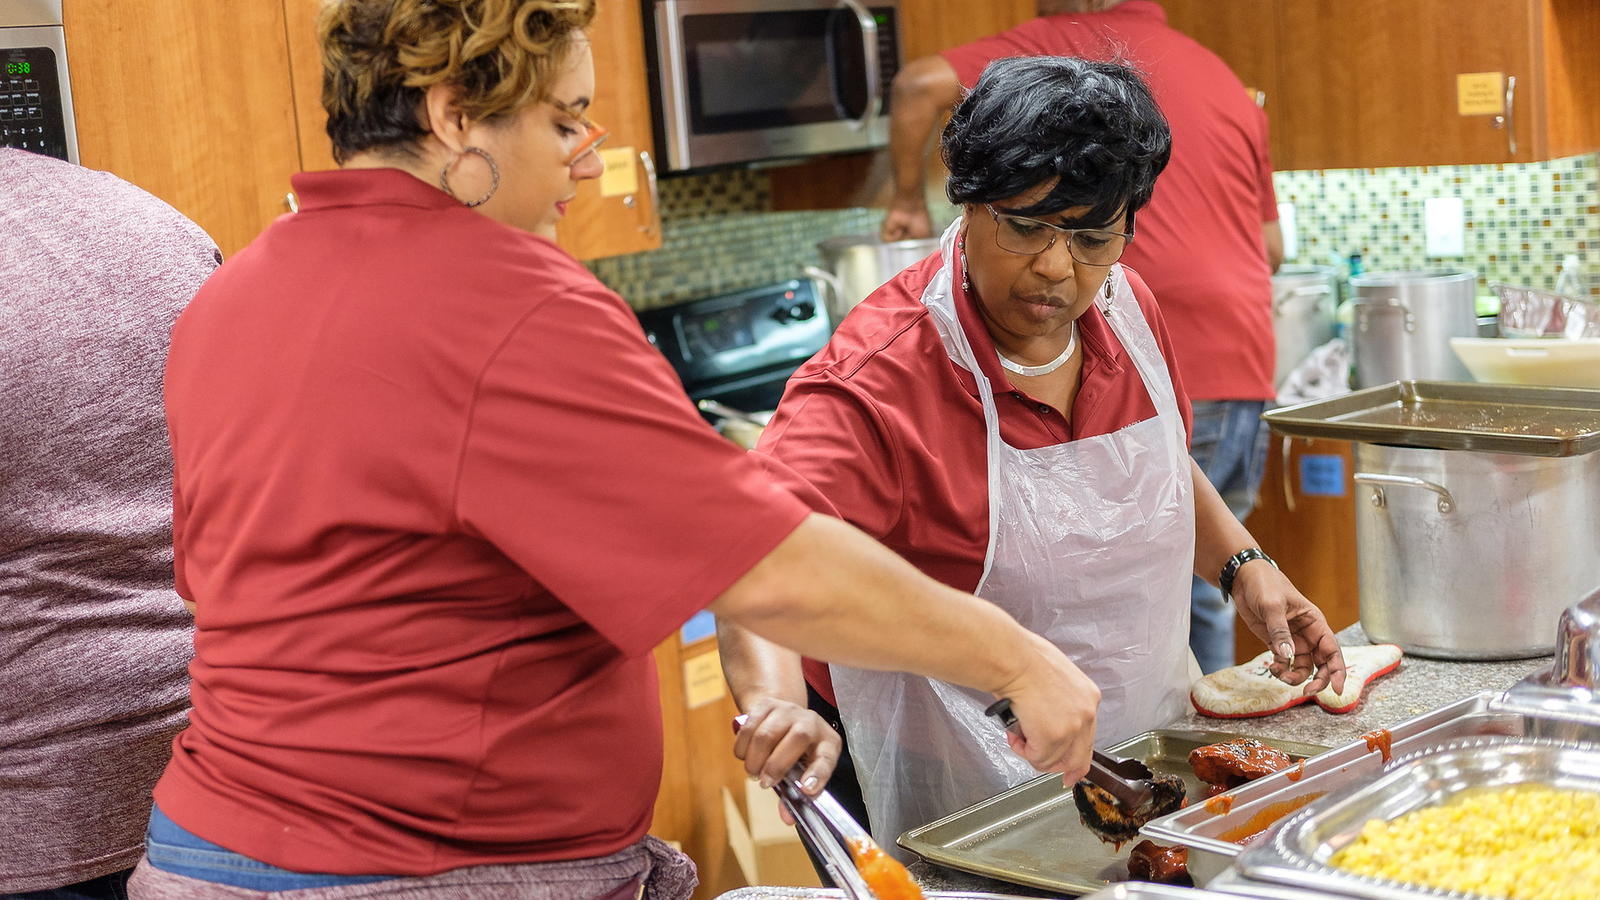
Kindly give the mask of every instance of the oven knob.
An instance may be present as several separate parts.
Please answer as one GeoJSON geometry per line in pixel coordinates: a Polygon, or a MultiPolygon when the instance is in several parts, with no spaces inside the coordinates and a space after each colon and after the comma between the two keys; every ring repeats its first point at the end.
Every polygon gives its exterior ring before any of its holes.
{"type": "Polygon", "coordinates": [[[816,307],[812,302],[803,301],[790,305],[777,307],[771,314],[771,318],[782,324],[809,320],[816,315],[816,307]]]}

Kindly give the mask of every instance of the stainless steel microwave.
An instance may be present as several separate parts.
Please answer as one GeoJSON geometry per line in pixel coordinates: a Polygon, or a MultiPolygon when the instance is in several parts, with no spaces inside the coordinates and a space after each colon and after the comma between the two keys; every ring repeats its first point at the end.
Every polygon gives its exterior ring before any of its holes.
{"type": "Polygon", "coordinates": [[[61,0],[0,0],[0,146],[26,150],[77,163],[78,155],[64,36],[61,0]]]}
{"type": "Polygon", "coordinates": [[[888,145],[887,90],[900,65],[897,0],[656,0],[651,18],[652,102],[659,150],[668,170],[676,171],[881,147],[888,145]]]}

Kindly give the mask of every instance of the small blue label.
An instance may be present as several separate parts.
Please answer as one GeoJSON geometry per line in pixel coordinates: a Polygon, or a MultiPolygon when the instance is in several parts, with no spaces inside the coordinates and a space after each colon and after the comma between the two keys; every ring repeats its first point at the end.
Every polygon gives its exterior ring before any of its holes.
{"type": "Polygon", "coordinates": [[[1300,490],[1302,494],[1309,496],[1341,497],[1346,495],[1345,463],[1344,456],[1332,455],[1305,454],[1299,457],[1300,471],[1300,490]]]}
{"type": "Polygon", "coordinates": [[[689,619],[680,629],[681,644],[687,645],[714,635],[716,630],[715,618],[713,614],[706,610],[701,610],[689,619]]]}

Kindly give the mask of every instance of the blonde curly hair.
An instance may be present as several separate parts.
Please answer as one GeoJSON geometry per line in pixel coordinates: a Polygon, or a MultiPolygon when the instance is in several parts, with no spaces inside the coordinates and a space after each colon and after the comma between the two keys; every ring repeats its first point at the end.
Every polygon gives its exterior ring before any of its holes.
{"type": "Polygon", "coordinates": [[[328,0],[318,20],[324,76],[322,102],[328,114],[327,130],[338,163],[354,154],[375,148],[408,153],[427,131],[420,113],[426,89],[440,83],[461,87],[461,109],[474,119],[492,119],[547,97],[550,83],[570,49],[595,17],[595,0],[328,0]]]}

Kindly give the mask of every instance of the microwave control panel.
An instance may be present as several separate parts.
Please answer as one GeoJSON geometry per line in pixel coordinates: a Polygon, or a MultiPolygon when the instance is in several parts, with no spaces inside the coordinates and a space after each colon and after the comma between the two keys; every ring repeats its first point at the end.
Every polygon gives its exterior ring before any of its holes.
{"type": "Polygon", "coordinates": [[[0,146],[20,149],[69,160],[64,112],[55,52],[47,47],[0,48],[0,146]]]}
{"type": "Polygon", "coordinates": [[[900,67],[897,13],[896,7],[875,7],[868,8],[877,27],[878,54],[880,65],[880,83],[883,113],[888,113],[892,82],[900,67]]]}

